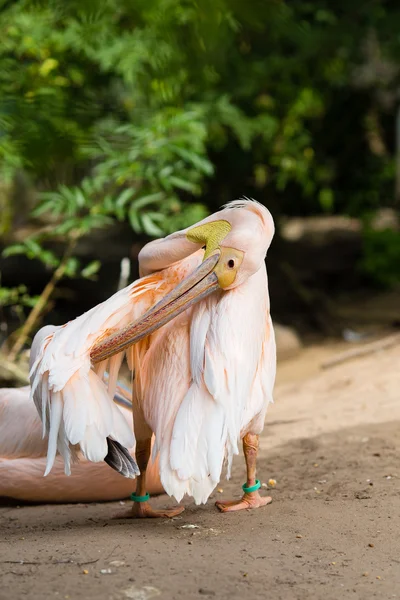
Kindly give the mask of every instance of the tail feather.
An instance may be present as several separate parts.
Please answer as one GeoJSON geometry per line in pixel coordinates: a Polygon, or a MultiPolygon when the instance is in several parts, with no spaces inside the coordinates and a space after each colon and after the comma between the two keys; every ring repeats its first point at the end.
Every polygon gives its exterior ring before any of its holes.
{"type": "Polygon", "coordinates": [[[91,423],[90,425],[87,425],[84,439],[80,441],[80,448],[85,458],[93,462],[99,462],[103,460],[107,454],[107,444],[106,439],[99,431],[95,423],[91,423]]]}
{"type": "MultiPolygon", "coordinates": [[[[163,467],[162,474],[162,482],[166,491],[178,499],[183,490],[194,498],[196,504],[204,503],[220,480],[224,456],[224,449],[227,442],[228,432],[225,413],[222,407],[215,401],[202,384],[193,383],[179,409],[174,423],[170,447],[169,463],[165,465],[160,458],[160,467],[163,467]]],[[[161,450],[161,457],[165,454],[161,450]]]]}
{"type": "Polygon", "coordinates": [[[58,436],[62,418],[63,406],[60,392],[55,392],[52,396],[52,400],[50,410],[50,426],[48,446],[47,461],[45,476],[50,472],[53,466],[57,451],[57,446],[58,436]]]}
{"type": "MultiPolygon", "coordinates": [[[[114,440],[118,440],[124,447],[128,448],[132,448],[134,444],[132,429],[128,424],[121,411],[115,403],[112,404],[113,418],[113,427],[111,431],[110,435],[114,440]]],[[[132,420],[132,427],[133,425],[133,418],[132,420]]]]}
{"type": "Polygon", "coordinates": [[[65,431],[67,437],[72,445],[78,444],[85,434],[85,427],[87,415],[87,403],[79,401],[78,392],[75,391],[73,381],[70,386],[66,386],[63,391],[62,394],[64,406],[63,415],[65,431]]]}
{"type": "Polygon", "coordinates": [[[122,475],[127,478],[134,479],[140,472],[137,464],[129,453],[128,450],[119,443],[108,436],[107,440],[108,452],[104,459],[104,460],[109,466],[122,475]]]}
{"type": "MultiPolygon", "coordinates": [[[[48,440],[42,438],[42,423],[37,410],[30,398],[30,390],[29,385],[21,388],[0,388],[0,460],[27,457],[34,459],[38,457],[46,457],[48,449],[48,440]]],[[[112,404],[113,416],[113,428],[110,435],[113,439],[118,439],[119,443],[132,450],[132,435],[131,431],[132,417],[132,405],[127,399],[130,393],[128,389],[123,388],[119,382],[118,391],[112,404]],[[122,406],[122,411],[118,408],[115,404],[122,406]]],[[[75,446],[68,440],[68,436],[61,422],[57,443],[60,454],[64,455],[70,453],[70,462],[77,462],[79,445],[75,446]]],[[[43,413],[49,413],[49,406],[46,400],[43,413]]],[[[49,429],[44,419],[45,434],[49,429]]]]}
{"type": "Polygon", "coordinates": [[[66,436],[64,424],[62,423],[59,430],[58,441],[58,448],[60,454],[63,458],[65,466],[65,473],[67,476],[71,475],[71,469],[70,467],[73,448],[69,444],[66,436]]]}
{"type": "MultiPolygon", "coordinates": [[[[91,368],[85,373],[76,372],[59,391],[49,381],[48,372],[41,373],[33,364],[31,376],[32,386],[31,394],[43,423],[43,433],[49,435],[46,475],[52,470],[57,450],[64,457],[66,474],[70,474],[70,463],[74,456],[74,446],[78,445],[85,458],[95,463],[104,460],[108,452],[108,447],[106,438],[110,436],[124,447],[131,448],[135,446],[135,439],[132,431],[117,405],[113,402],[106,385],[91,368]]],[[[121,357],[114,364],[113,374],[109,378],[109,388],[116,388],[116,369],[120,366],[121,357]]],[[[133,472],[131,468],[129,472],[131,477],[133,472]]]]}
{"type": "Polygon", "coordinates": [[[95,375],[93,371],[89,371],[89,377],[87,383],[87,388],[90,390],[91,394],[87,399],[87,405],[90,409],[89,422],[93,422],[104,437],[108,436],[110,432],[110,425],[113,419],[112,412],[112,404],[111,399],[103,382],[95,375]]]}
{"type": "MultiPolygon", "coordinates": [[[[42,427],[42,438],[44,439],[46,435],[46,430],[49,430],[50,424],[50,419],[48,401],[48,374],[46,373],[43,377],[41,387],[41,399],[42,397],[41,406],[41,411],[43,424],[42,427]]],[[[35,399],[35,403],[40,415],[40,411],[38,405],[38,404],[35,399]]]]}

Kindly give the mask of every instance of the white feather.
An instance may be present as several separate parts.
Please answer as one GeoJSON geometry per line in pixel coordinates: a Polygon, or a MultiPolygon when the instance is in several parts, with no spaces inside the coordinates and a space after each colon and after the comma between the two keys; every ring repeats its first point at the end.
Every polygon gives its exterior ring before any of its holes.
{"type": "Polygon", "coordinates": [[[125,420],[112,400],[118,374],[123,357],[123,352],[110,361],[109,392],[102,380],[108,361],[104,361],[93,371],[90,360],[90,352],[95,343],[107,332],[111,332],[126,325],[140,315],[147,308],[139,301],[142,295],[152,291],[160,285],[159,280],[149,277],[125,288],[103,303],[62,327],[46,327],[39,331],[32,344],[30,363],[31,394],[43,423],[43,434],[49,433],[48,452],[46,475],[51,471],[57,449],[64,457],[66,473],[69,472],[71,457],[74,458],[74,446],[79,445],[83,453],[89,460],[98,461],[103,460],[107,453],[107,445],[106,438],[111,435],[117,441],[126,447],[133,447],[134,437],[125,420]]]}
{"type": "Polygon", "coordinates": [[[50,425],[48,446],[47,461],[46,469],[44,475],[48,475],[53,465],[56,456],[58,435],[62,417],[63,406],[60,392],[56,392],[52,394],[50,413],[50,425]]]}
{"type": "Polygon", "coordinates": [[[121,352],[113,356],[110,360],[109,370],[108,387],[108,392],[111,398],[115,393],[119,371],[125,354],[121,352]]]}
{"type": "Polygon", "coordinates": [[[106,439],[99,431],[95,423],[92,423],[86,427],[84,439],[80,443],[81,450],[85,458],[93,462],[99,462],[103,460],[107,454],[108,449],[106,439]]]}
{"type": "Polygon", "coordinates": [[[203,461],[200,463],[198,455],[198,442],[200,433],[203,423],[203,411],[204,405],[202,395],[196,384],[192,385],[182,402],[179,409],[174,423],[170,448],[170,467],[177,472],[178,478],[182,480],[189,479],[194,475],[197,469],[201,469],[203,461]]]}

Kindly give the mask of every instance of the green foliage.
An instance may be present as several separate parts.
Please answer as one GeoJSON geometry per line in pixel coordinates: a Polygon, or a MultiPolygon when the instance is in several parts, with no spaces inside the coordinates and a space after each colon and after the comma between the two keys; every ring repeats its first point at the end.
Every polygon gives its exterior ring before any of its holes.
{"type": "MultiPolygon", "coordinates": [[[[143,232],[151,236],[161,236],[176,227],[182,212],[189,216],[188,206],[180,200],[179,194],[185,192],[195,196],[200,194],[202,179],[213,174],[213,167],[207,158],[205,149],[206,129],[202,121],[200,111],[167,108],[160,110],[143,125],[124,124],[120,125],[113,120],[103,121],[96,132],[92,143],[83,147],[82,152],[96,162],[91,179],[82,181],[83,190],[91,188],[93,193],[88,192],[92,207],[96,202],[96,196],[101,198],[96,209],[120,220],[128,219],[135,233],[143,232]]],[[[194,218],[205,216],[206,212],[198,209],[194,218]]]]}
{"type": "MultiPolygon", "coordinates": [[[[47,224],[36,236],[6,251],[42,260],[51,269],[57,269],[63,259],[49,249],[52,242],[63,241],[66,248],[97,227],[108,227],[115,221],[127,220],[136,234],[160,236],[198,220],[225,201],[242,195],[253,195],[270,206],[275,214],[304,214],[342,212],[358,216],[392,202],[394,174],[393,147],[394,114],[398,90],[400,8],[383,0],[361,3],[357,0],[278,1],[274,0],[135,0],[22,0],[4,3],[0,23],[0,178],[10,181],[18,170],[25,170],[40,193],[34,216],[47,224]],[[198,199],[207,198],[207,209],[198,199]]],[[[94,277],[98,264],[82,265],[71,255],[63,266],[66,276],[94,277]]]]}
{"type": "Polygon", "coordinates": [[[24,319],[24,309],[33,309],[36,305],[38,301],[38,296],[34,296],[30,295],[26,286],[22,284],[12,288],[0,286],[0,314],[2,317],[3,309],[12,310],[13,314],[17,316],[20,323],[22,323],[24,319]]]}
{"type": "Polygon", "coordinates": [[[378,230],[373,230],[369,228],[365,230],[363,238],[363,258],[360,267],[363,273],[375,284],[381,287],[391,287],[400,284],[400,232],[392,229],[378,230]]]}
{"type": "MultiPolygon", "coordinates": [[[[4,5],[0,27],[0,169],[4,177],[21,168],[29,170],[39,184],[55,189],[60,184],[80,186],[83,178],[92,175],[93,157],[97,164],[97,176],[110,174],[130,185],[136,174],[135,187],[148,187],[147,195],[160,193],[142,214],[154,213],[148,218],[134,215],[130,220],[135,229],[159,236],[161,219],[154,217],[161,205],[168,220],[172,210],[163,205],[199,194],[213,171],[206,152],[227,152],[238,168],[251,157],[245,188],[253,187],[265,195],[278,195],[282,212],[301,213],[338,210],[358,214],[386,202],[393,176],[391,154],[365,147],[366,134],[381,135],[384,147],[388,145],[386,132],[381,131],[388,104],[395,102],[397,84],[395,63],[400,53],[400,43],[397,33],[400,22],[400,9],[381,0],[360,5],[359,0],[335,0],[327,5],[325,0],[281,2],[273,0],[255,0],[245,3],[235,0],[148,0],[144,1],[96,0],[22,0],[4,5]],[[170,128],[175,117],[179,140],[197,157],[188,171],[188,156],[181,156],[185,164],[175,167],[176,153],[162,139],[161,128],[170,128]],[[151,165],[136,172],[122,148],[141,137],[148,148],[133,155],[133,162],[146,161],[151,165]],[[154,173],[159,163],[170,161],[161,177],[154,173]],[[385,94],[385,105],[380,104],[379,91],[385,94]],[[242,151],[233,153],[235,143],[242,151]],[[175,171],[168,176],[168,165],[175,171]]],[[[119,217],[130,215],[125,195],[120,202],[119,217]]],[[[227,194],[236,197],[237,193],[226,182],[227,194]]]]}
{"type": "Polygon", "coordinates": [[[34,211],[35,217],[50,210],[55,222],[43,228],[20,243],[8,246],[3,252],[4,257],[21,254],[30,259],[40,260],[49,270],[58,270],[62,264],[62,276],[71,278],[80,277],[93,279],[100,267],[99,261],[93,261],[83,267],[77,258],[69,255],[80,238],[96,228],[103,227],[110,224],[111,220],[106,214],[97,214],[96,205],[92,204],[88,196],[85,196],[80,188],[69,188],[62,185],[57,192],[43,194],[42,200],[34,211]],[[61,257],[47,247],[54,242],[61,242],[66,245],[61,257]]]}
{"type": "Polygon", "coordinates": [[[14,288],[0,287],[0,307],[14,307],[24,306],[32,308],[37,303],[37,297],[29,295],[26,285],[20,285],[14,288]]]}

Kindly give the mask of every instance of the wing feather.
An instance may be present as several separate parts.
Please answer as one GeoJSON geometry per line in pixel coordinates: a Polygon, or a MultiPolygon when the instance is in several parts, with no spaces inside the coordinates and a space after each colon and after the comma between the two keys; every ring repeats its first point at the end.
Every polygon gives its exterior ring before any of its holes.
{"type": "Polygon", "coordinates": [[[57,449],[65,456],[66,472],[69,468],[71,447],[78,443],[84,455],[91,460],[103,460],[107,453],[107,437],[112,434],[116,441],[127,447],[134,447],[134,437],[126,422],[112,401],[117,383],[117,378],[124,355],[120,353],[109,361],[103,361],[95,370],[91,368],[90,350],[100,338],[124,326],[137,317],[152,303],[162,282],[160,277],[152,275],[125,288],[103,303],[62,327],[47,327],[37,333],[32,346],[30,364],[31,394],[43,423],[43,433],[49,435],[49,448],[46,474],[51,470],[57,449]],[[108,389],[103,380],[107,366],[109,366],[108,389]]]}

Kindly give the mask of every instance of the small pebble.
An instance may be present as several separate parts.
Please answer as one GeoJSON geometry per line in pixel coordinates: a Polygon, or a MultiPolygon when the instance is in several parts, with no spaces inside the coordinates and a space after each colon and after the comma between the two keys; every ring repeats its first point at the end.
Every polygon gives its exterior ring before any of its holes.
{"type": "Polygon", "coordinates": [[[373,549],[374,545],[373,543],[369,543],[368,545],[371,549],[372,547],[373,549]]]}
{"type": "Polygon", "coordinates": [[[223,489],[221,488],[219,488],[218,487],[217,492],[222,494],[223,493],[223,489]]]}
{"type": "Polygon", "coordinates": [[[330,563],[332,564],[330,565],[336,565],[336,562],[334,561],[330,563]]]}
{"type": "Polygon", "coordinates": [[[376,576],[377,581],[378,580],[381,580],[381,576],[377,575],[379,576],[376,576]]]}
{"type": "Polygon", "coordinates": [[[368,577],[369,573],[368,572],[364,572],[363,575],[364,577],[368,577]]]}
{"type": "Polygon", "coordinates": [[[276,480],[271,478],[271,479],[268,480],[268,486],[273,487],[275,487],[277,483],[276,480]]]}
{"type": "Polygon", "coordinates": [[[90,572],[86,569],[83,569],[82,573],[85,575],[86,575],[90,572]]]}
{"type": "Polygon", "coordinates": [[[297,535],[296,536],[297,539],[302,539],[303,536],[299,534],[297,535]]]}
{"type": "Polygon", "coordinates": [[[110,569],[101,569],[100,572],[102,574],[111,574],[112,572],[112,570],[110,569]]]}

